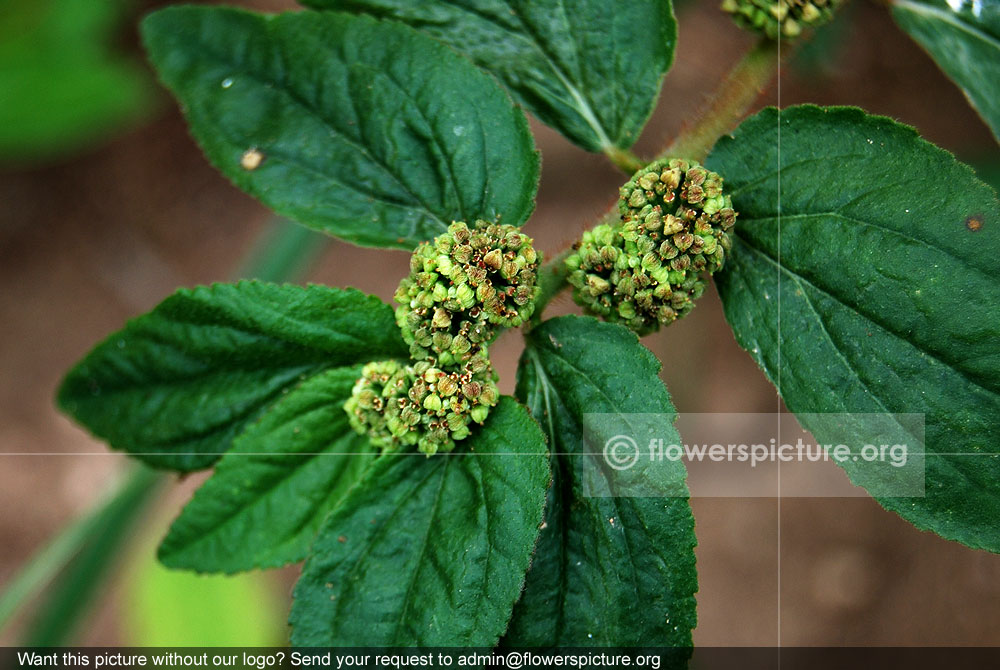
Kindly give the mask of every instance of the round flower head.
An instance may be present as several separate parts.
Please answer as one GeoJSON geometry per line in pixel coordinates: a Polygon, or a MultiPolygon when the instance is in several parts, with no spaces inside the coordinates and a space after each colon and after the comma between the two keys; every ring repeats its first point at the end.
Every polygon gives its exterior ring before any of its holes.
{"type": "Polygon", "coordinates": [[[762,33],[775,40],[796,38],[804,29],[817,26],[829,21],[842,0],[723,0],[721,8],[732,16],[735,22],[742,27],[762,33]]]}
{"type": "Polygon", "coordinates": [[[531,316],[538,291],[536,280],[539,259],[530,239],[513,226],[479,221],[472,228],[462,221],[451,224],[448,231],[431,242],[420,243],[411,258],[411,272],[400,284],[394,296],[397,302],[396,319],[414,359],[434,361],[443,366],[456,364],[475,354],[493,338],[495,326],[515,327],[531,316]]]}
{"type": "Polygon", "coordinates": [[[651,332],[687,314],[705,288],[704,272],[713,273],[721,268],[731,244],[729,233],[737,218],[729,197],[722,193],[722,177],[693,162],[673,159],[657,161],[638,171],[622,189],[619,204],[621,222],[614,225],[603,224],[586,233],[566,262],[576,301],[590,311],[611,321],[619,321],[641,334],[651,332]]]}
{"type": "Polygon", "coordinates": [[[362,376],[354,385],[351,396],[345,403],[344,408],[348,415],[350,425],[356,432],[369,435],[374,446],[389,450],[399,445],[415,444],[416,437],[409,434],[408,426],[401,421],[398,409],[400,401],[405,400],[414,380],[414,374],[411,367],[394,360],[370,362],[363,367],[362,376]]]}
{"type": "Polygon", "coordinates": [[[455,443],[469,436],[471,423],[482,424],[499,399],[495,373],[485,352],[469,357],[459,368],[445,371],[424,360],[409,367],[395,361],[374,362],[366,365],[345,406],[351,426],[358,432],[369,436],[373,445],[383,449],[398,449],[414,445],[423,453],[448,452],[455,448],[455,443]]]}

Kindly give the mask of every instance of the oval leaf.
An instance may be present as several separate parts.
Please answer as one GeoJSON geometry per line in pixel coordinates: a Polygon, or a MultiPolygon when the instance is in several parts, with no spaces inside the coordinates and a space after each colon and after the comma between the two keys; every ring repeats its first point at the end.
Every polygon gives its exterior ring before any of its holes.
{"type": "MultiPolygon", "coordinates": [[[[737,337],[779,389],[789,408],[796,413],[849,413],[924,414],[926,480],[925,497],[877,497],[880,503],[917,526],[971,546],[1000,552],[1000,347],[1000,266],[1000,210],[995,193],[951,155],[919,138],[914,130],[883,117],[870,116],[857,109],[802,106],[780,112],[769,108],[744,123],[733,136],[719,141],[707,164],[732,185],[734,206],[740,212],[731,257],[724,272],[716,275],[727,317],[737,337]]],[[[803,420],[804,425],[824,442],[822,423],[803,420]]]]}
{"type": "Polygon", "coordinates": [[[488,0],[472,3],[455,0],[432,0],[418,3],[407,0],[304,0],[304,4],[319,8],[366,12],[403,21],[449,44],[492,73],[509,88],[513,95],[543,121],[583,148],[594,151],[629,147],[636,141],[656,103],[662,79],[672,62],[678,32],[670,0],[632,0],[624,3],[601,0],[488,0]]]}
{"type": "Polygon", "coordinates": [[[694,594],[697,589],[694,524],[686,493],[684,464],[673,461],[658,462],[650,474],[663,479],[663,485],[682,494],[669,497],[587,496],[582,479],[584,414],[656,414],[670,417],[656,428],[664,438],[680,442],[672,423],[676,413],[658,373],[661,365],[632,332],[619,325],[603,323],[589,317],[568,316],[550,319],[531,331],[518,373],[518,393],[544,428],[554,452],[554,482],[548,497],[545,526],[540,535],[536,555],[504,643],[511,646],[604,646],[691,647],[696,615],[694,594]]]}
{"type": "Polygon", "coordinates": [[[994,0],[976,0],[971,2],[942,0],[892,0],[893,17],[907,33],[928,52],[938,65],[962,90],[970,102],[990,127],[995,137],[1000,141],[1000,4],[994,0]]]}
{"type": "Polygon", "coordinates": [[[266,16],[231,9],[202,7],[171,7],[153,14],[143,22],[143,40],[162,79],[180,100],[191,130],[211,162],[236,184],[280,214],[327,233],[363,245],[410,248],[443,232],[452,220],[498,219],[518,226],[533,210],[539,164],[525,117],[493,79],[443,45],[401,24],[341,14],[305,12],[266,16]]]}
{"type": "Polygon", "coordinates": [[[515,401],[504,396],[480,432],[461,445],[470,451],[427,457],[414,452],[381,456],[323,526],[295,590],[291,618],[294,646],[493,646],[504,630],[521,589],[538,532],[549,474],[543,436],[534,422],[515,401]]]}
{"type": "Polygon", "coordinates": [[[184,471],[208,467],[230,448],[233,439],[282,393],[324,369],[380,359],[409,356],[389,306],[358,291],[312,286],[307,288],[250,281],[181,290],[101,343],[68,374],[57,396],[60,406],[97,436],[153,466],[184,471]]]}
{"type": "Polygon", "coordinates": [[[361,372],[360,367],[331,369],[310,379],[284,397],[234,441],[233,448],[222,457],[212,477],[201,486],[173,524],[157,555],[167,567],[192,569],[201,572],[233,572],[284,565],[304,559],[320,524],[369,466],[375,455],[367,439],[351,430],[343,406],[361,372]]]}

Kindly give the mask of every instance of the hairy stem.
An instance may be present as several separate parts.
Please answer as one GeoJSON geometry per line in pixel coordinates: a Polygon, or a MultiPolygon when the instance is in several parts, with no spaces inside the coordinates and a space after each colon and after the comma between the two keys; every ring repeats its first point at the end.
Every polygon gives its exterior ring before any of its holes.
{"type": "Polygon", "coordinates": [[[629,176],[633,175],[636,171],[643,167],[646,163],[629,150],[610,146],[604,149],[605,156],[617,167],[629,176]]]}
{"type": "Polygon", "coordinates": [[[778,69],[780,49],[779,42],[763,37],[730,72],[717,89],[706,107],[698,116],[698,122],[683,128],[678,136],[660,156],[685,158],[703,162],[711,149],[721,136],[735,128],[774,77],[778,69]]]}
{"type": "Polygon", "coordinates": [[[541,320],[541,316],[547,304],[567,286],[567,271],[564,261],[572,252],[573,248],[567,248],[543,264],[539,271],[538,278],[538,284],[540,288],[539,296],[536,300],[534,313],[531,322],[536,323],[541,320]]]}

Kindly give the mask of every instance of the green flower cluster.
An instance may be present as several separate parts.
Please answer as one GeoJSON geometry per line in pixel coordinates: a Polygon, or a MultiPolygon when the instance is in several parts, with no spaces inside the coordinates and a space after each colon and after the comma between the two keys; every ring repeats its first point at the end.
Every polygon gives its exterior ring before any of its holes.
{"type": "Polygon", "coordinates": [[[842,0],[723,0],[721,9],[731,15],[736,23],[742,27],[762,33],[775,40],[780,38],[789,39],[797,37],[803,29],[815,27],[829,21],[842,0]]]}
{"type": "Polygon", "coordinates": [[[479,221],[472,229],[464,222],[453,222],[447,232],[429,243],[421,243],[411,258],[411,274],[401,282],[395,296],[397,303],[396,320],[415,360],[429,360],[441,365],[452,365],[475,353],[494,337],[496,327],[517,327],[531,316],[539,289],[536,284],[539,259],[530,239],[513,226],[479,221]]]}
{"type": "Polygon", "coordinates": [[[366,365],[345,406],[351,425],[357,432],[370,435],[373,446],[386,450],[395,450],[414,445],[425,454],[451,451],[457,442],[470,434],[470,423],[482,424],[499,399],[495,373],[484,353],[469,358],[462,365],[450,370],[443,370],[424,360],[411,365],[395,361],[377,361],[366,365]]]}
{"type": "Polygon", "coordinates": [[[470,424],[482,424],[499,399],[495,372],[488,358],[488,346],[498,328],[518,326],[531,316],[539,289],[536,285],[539,259],[530,239],[513,226],[478,221],[474,227],[458,221],[433,241],[420,244],[411,257],[411,271],[396,290],[396,320],[410,349],[411,364],[385,360],[366,365],[345,406],[353,429],[371,437],[372,444],[383,449],[398,449],[414,445],[424,454],[452,451],[456,442],[470,435],[470,424]]]}
{"type": "Polygon", "coordinates": [[[728,195],[723,195],[723,178],[694,162],[680,159],[665,159],[654,162],[638,171],[621,189],[619,204],[620,222],[613,225],[603,224],[585,233],[566,262],[569,283],[573,286],[575,300],[591,312],[611,321],[621,322],[640,334],[649,333],[687,314],[705,289],[704,272],[713,273],[722,268],[731,244],[730,232],[737,218],[728,195]]]}

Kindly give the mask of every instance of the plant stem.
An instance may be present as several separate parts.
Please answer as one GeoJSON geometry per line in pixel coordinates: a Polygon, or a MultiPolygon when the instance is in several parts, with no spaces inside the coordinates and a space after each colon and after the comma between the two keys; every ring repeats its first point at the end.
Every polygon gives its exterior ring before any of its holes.
{"type": "Polygon", "coordinates": [[[539,296],[535,302],[535,310],[529,325],[538,323],[545,308],[552,299],[568,286],[567,281],[567,269],[564,262],[567,257],[573,252],[573,248],[568,248],[554,256],[541,266],[538,276],[538,284],[540,288],[539,296]]]}
{"type": "Polygon", "coordinates": [[[543,264],[539,274],[538,282],[540,289],[539,297],[536,302],[536,307],[543,309],[566,285],[566,278],[568,273],[565,263],[566,259],[574,250],[570,247],[562,251],[543,264]]]}
{"type": "Polygon", "coordinates": [[[164,475],[145,466],[140,466],[132,472],[116,494],[94,514],[85,517],[86,533],[80,549],[53,583],[26,636],[25,646],[36,647],[60,646],[68,643],[88,607],[100,590],[103,583],[113,573],[112,569],[131,535],[132,530],[155,498],[166,479],[164,475]]]}
{"type": "Polygon", "coordinates": [[[703,162],[711,149],[721,136],[736,127],[776,74],[779,63],[779,42],[762,37],[730,72],[718,88],[707,106],[699,116],[695,124],[682,128],[680,133],[661,155],[661,157],[679,157],[703,162]]]}
{"type": "Polygon", "coordinates": [[[633,175],[636,171],[643,167],[646,163],[629,150],[613,146],[604,147],[604,154],[613,164],[629,176],[633,175]]]}
{"type": "Polygon", "coordinates": [[[0,630],[7,623],[24,602],[50,582],[85,542],[96,525],[102,509],[106,508],[107,504],[97,509],[97,513],[90,513],[70,523],[60,533],[50,540],[8,584],[0,597],[0,630]]]}

